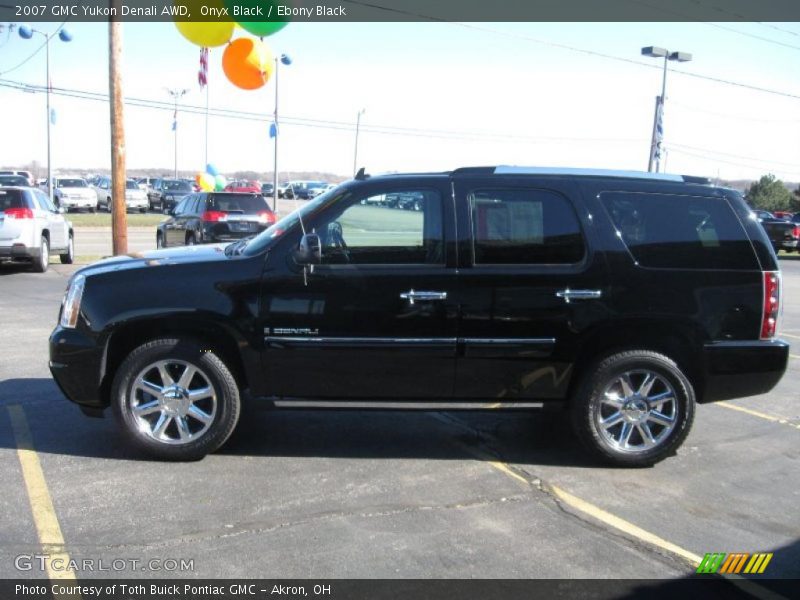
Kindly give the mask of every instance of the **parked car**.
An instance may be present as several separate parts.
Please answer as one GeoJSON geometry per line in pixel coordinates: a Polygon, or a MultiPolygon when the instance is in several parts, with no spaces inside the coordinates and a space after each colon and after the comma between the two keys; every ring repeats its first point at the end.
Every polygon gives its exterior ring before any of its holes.
{"type": "Polygon", "coordinates": [[[227,192],[201,192],[187,195],[170,214],[170,218],[159,224],[156,235],[156,247],[161,247],[227,242],[258,234],[276,221],[276,217],[261,194],[254,194],[227,192]]]}
{"type": "Polygon", "coordinates": [[[788,211],[773,211],[773,213],[774,217],[778,219],[791,220],[793,213],[792,213],[788,211]]]}
{"type": "Polygon", "coordinates": [[[24,186],[35,187],[36,185],[36,180],[33,176],[30,171],[20,170],[0,170],[0,176],[19,176],[24,178],[25,180],[24,186]]]}
{"type": "Polygon", "coordinates": [[[262,183],[260,193],[266,197],[272,197],[274,194],[274,185],[271,183],[262,183]]]}
{"type": "Polygon", "coordinates": [[[24,176],[12,174],[8,174],[6,175],[0,174],[0,186],[5,187],[14,186],[31,187],[29,181],[24,176]]]}
{"type": "Polygon", "coordinates": [[[62,263],[71,264],[74,258],[74,237],[72,225],[64,216],[63,209],[57,209],[44,192],[35,188],[18,186],[19,187],[0,187],[0,262],[19,261],[30,262],[34,271],[43,272],[48,269],[51,254],[58,254],[62,263]]]}
{"type": "Polygon", "coordinates": [[[153,185],[153,187],[148,193],[148,197],[150,209],[164,212],[166,214],[178,204],[185,196],[193,191],[192,186],[185,181],[178,179],[157,179],[153,185]]]}
{"type": "Polygon", "coordinates": [[[235,180],[227,184],[224,189],[228,192],[255,193],[260,194],[262,186],[260,182],[253,180],[235,180]]]}
{"type": "Polygon", "coordinates": [[[58,177],[53,179],[54,185],[54,196],[57,206],[64,208],[68,212],[73,210],[78,211],[85,208],[91,212],[95,212],[97,208],[97,194],[89,185],[85,179],[78,177],[58,177]]]}
{"type": "MultiPolygon", "coordinates": [[[[705,179],[649,173],[515,167],[483,167],[442,173],[361,177],[341,185],[342,193],[322,195],[253,237],[230,244],[160,250],[111,258],[81,269],[71,278],[57,325],[50,338],[50,366],[62,392],[94,416],[110,406],[127,440],[142,450],[165,459],[197,459],[223,445],[237,424],[245,387],[249,398],[275,407],[459,409],[523,409],[543,405],[565,408],[580,439],[598,458],[622,466],[647,466],[674,454],[689,434],[697,404],[767,393],[779,382],[787,366],[790,345],[775,337],[782,296],[779,264],[767,238],[738,191],[711,186],[705,179]],[[421,211],[378,210],[361,200],[401,192],[422,195],[421,211]]],[[[227,195],[193,194],[175,211],[183,214],[202,200],[209,224],[222,221],[227,195]]]]}
{"type": "Polygon", "coordinates": [[[157,180],[157,178],[151,177],[142,177],[135,180],[139,186],[143,191],[148,192],[150,191],[157,180]]]}
{"type": "Polygon", "coordinates": [[[755,217],[764,229],[775,251],[784,250],[788,252],[796,251],[800,246],[800,225],[791,221],[780,218],[776,218],[773,214],[766,211],[753,211],[755,217]]]}
{"type": "MultiPolygon", "coordinates": [[[[127,179],[125,186],[125,202],[127,211],[137,211],[143,213],[147,211],[149,203],[147,194],[134,179],[127,179]]],[[[110,177],[106,176],[102,176],[97,179],[97,183],[93,187],[97,195],[97,211],[104,210],[111,212],[112,208],[112,182],[110,177]]]]}

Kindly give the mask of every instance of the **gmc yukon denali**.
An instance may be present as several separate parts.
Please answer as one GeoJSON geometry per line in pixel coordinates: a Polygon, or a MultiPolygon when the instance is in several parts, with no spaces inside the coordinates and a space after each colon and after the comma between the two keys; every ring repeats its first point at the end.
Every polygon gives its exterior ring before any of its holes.
{"type": "Polygon", "coordinates": [[[311,201],[256,236],[225,245],[193,246],[110,258],[81,269],[71,277],[50,343],[50,370],[64,394],[90,415],[99,416],[110,406],[126,439],[143,451],[162,459],[193,460],[219,449],[237,425],[243,398],[277,407],[419,409],[428,410],[565,408],[579,439],[596,456],[615,465],[644,467],[673,454],[689,433],[697,404],[766,393],[778,383],[787,365],[789,345],[775,337],[781,302],[781,274],[771,243],[739,193],[691,177],[645,173],[523,167],[475,167],[440,173],[357,177],[311,201]],[[382,201],[388,196],[414,196],[420,210],[392,208],[382,201]]]}

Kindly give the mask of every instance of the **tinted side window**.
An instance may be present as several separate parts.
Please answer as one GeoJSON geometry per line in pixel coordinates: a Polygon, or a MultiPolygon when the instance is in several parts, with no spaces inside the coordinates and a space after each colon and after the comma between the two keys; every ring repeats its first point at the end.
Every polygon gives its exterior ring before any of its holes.
{"type": "Polygon", "coordinates": [[[176,216],[181,215],[187,212],[189,202],[191,202],[194,197],[190,195],[185,197],[181,201],[176,207],[174,212],[176,216]]]}
{"type": "Polygon", "coordinates": [[[566,198],[554,192],[535,189],[484,189],[471,192],[468,197],[471,214],[475,264],[570,264],[579,262],[585,254],[585,246],[576,214],[566,198]]]}
{"type": "Polygon", "coordinates": [[[693,269],[759,269],[748,235],[725,198],[716,198],[659,194],[616,192],[603,192],[600,197],[619,235],[639,264],[646,267],[693,269]]]}

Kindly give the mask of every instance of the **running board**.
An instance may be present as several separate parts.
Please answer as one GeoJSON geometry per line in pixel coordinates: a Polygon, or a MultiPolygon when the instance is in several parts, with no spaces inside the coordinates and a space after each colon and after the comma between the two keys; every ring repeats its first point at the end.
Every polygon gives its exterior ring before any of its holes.
{"type": "MultiPolygon", "coordinates": [[[[288,399],[271,399],[276,408],[305,409],[397,410],[447,411],[466,410],[520,410],[539,409],[545,407],[543,402],[496,402],[485,401],[463,402],[421,401],[395,401],[323,400],[288,399]]],[[[551,404],[561,404],[555,402],[551,404]]]]}

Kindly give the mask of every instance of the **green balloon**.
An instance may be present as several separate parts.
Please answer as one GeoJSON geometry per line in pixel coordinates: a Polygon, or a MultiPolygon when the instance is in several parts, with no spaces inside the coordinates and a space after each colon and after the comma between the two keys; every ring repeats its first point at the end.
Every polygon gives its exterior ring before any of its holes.
{"type": "Polygon", "coordinates": [[[215,183],[215,190],[218,191],[223,191],[227,184],[226,178],[225,177],[221,175],[217,175],[214,179],[215,183]]]}
{"type": "Polygon", "coordinates": [[[277,17],[278,5],[283,4],[278,0],[225,0],[225,5],[228,9],[229,16],[242,28],[255,36],[264,37],[271,35],[284,28],[288,23],[288,17],[277,17]],[[271,14],[270,21],[262,20],[271,14]]]}

